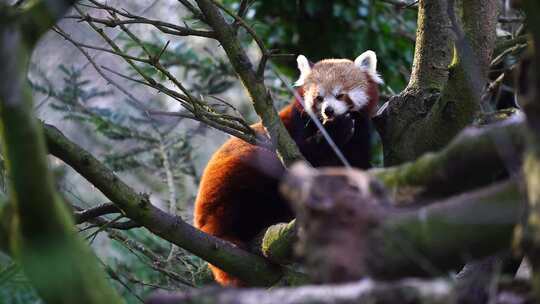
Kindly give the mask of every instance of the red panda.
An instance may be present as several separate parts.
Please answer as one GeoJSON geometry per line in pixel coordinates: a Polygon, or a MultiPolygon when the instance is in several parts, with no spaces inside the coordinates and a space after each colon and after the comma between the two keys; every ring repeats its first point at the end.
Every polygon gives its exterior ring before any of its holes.
{"type": "MultiPolygon", "coordinates": [[[[264,229],[273,224],[292,220],[294,216],[293,212],[278,192],[278,183],[285,170],[275,153],[262,147],[252,145],[237,138],[231,138],[214,153],[203,173],[195,205],[194,224],[200,230],[243,247],[264,229]]],[[[326,59],[311,65],[305,56],[301,55],[297,59],[300,76],[296,84],[299,95],[303,98],[304,106],[309,107],[321,122],[338,147],[352,166],[364,169],[370,167],[370,118],[379,97],[378,84],[382,82],[376,71],[377,58],[373,51],[366,51],[353,61],[345,59],[326,59]]],[[[338,166],[342,164],[313,122],[299,100],[295,99],[279,113],[286,128],[304,156],[313,166],[338,166]]],[[[243,282],[214,266],[210,266],[216,281],[223,286],[245,286],[243,282]]],[[[256,131],[263,132],[263,126],[258,123],[252,126],[256,131]]]]}

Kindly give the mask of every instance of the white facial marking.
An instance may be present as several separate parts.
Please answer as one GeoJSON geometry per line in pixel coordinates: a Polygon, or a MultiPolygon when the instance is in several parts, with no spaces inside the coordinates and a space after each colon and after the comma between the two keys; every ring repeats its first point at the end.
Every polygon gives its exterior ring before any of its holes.
{"type": "Polygon", "coordinates": [[[362,108],[368,104],[368,97],[364,90],[360,88],[355,88],[348,93],[349,97],[353,103],[354,105],[354,110],[358,110],[362,108]]]}
{"type": "Polygon", "coordinates": [[[304,85],[305,81],[305,80],[311,72],[311,67],[309,62],[307,58],[303,55],[299,55],[297,58],[297,64],[298,68],[300,71],[300,75],[298,79],[294,84],[294,86],[300,86],[304,85]]]}
{"type": "Polygon", "coordinates": [[[348,108],[345,102],[338,100],[333,96],[327,96],[322,103],[321,108],[321,115],[323,118],[323,122],[325,122],[329,119],[331,118],[331,117],[325,114],[325,110],[330,107],[331,108],[332,108],[334,112],[333,116],[338,116],[346,113],[348,109],[348,108]]]}
{"type": "Polygon", "coordinates": [[[316,103],[315,100],[317,96],[321,95],[317,87],[313,86],[306,87],[304,103],[305,101],[305,107],[310,110],[313,110],[317,114],[319,110],[321,105],[316,103]]]}
{"type": "Polygon", "coordinates": [[[308,90],[305,92],[304,99],[304,104],[305,108],[307,108],[311,109],[313,105],[315,96],[313,96],[313,90],[308,90]]]}

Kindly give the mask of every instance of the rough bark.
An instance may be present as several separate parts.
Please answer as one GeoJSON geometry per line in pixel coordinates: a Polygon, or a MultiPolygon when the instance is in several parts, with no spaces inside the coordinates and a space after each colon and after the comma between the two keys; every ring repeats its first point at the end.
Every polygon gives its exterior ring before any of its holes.
{"type": "Polygon", "coordinates": [[[462,266],[469,260],[493,254],[510,246],[513,227],[517,223],[524,199],[515,182],[504,182],[476,191],[460,195],[419,208],[405,210],[392,207],[379,184],[365,173],[340,169],[317,170],[294,166],[283,186],[284,195],[296,205],[298,216],[300,253],[304,257],[306,266],[315,282],[337,282],[354,280],[366,275],[374,278],[393,279],[409,276],[437,276],[462,266]]]}
{"type": "Polygon", "coordinates": [[[496,0],[461,1],[463,31],[454,12],[454,1],[419,1],[417,41],[412,76],[408,87],[398,95],[391,98],[377,119],[376,125],[383,141],[385,161],[385,165],[393,165],[412,160],[425,153],[442,148],[467,125],[471,123],[480,108],[479,96],[485,82],[487,66],[484,62],[489,62],[495,40],[495,30],[497,7],[496,0]],[[457,37],[453,54],[451,48],[453,37],[457,37]]]}
{"type": "Polygon", "coordinates": [[[528,134],[528,144],[523,168],[527,189],[527,193],[529,201],[528,210],[521,226],[516,229],[516,241],[520,242],[521,248],[530,260],[533,272],[532,275],[532,283],[534,296],[536,301],[540,301],[540,99],[540,73],[539,69],[540,57],[540,20],[534,15],[540,8],[538,1],[530,0],[523,2],[525,8],[527,13],[527,20],[528,26],[532,33],[533,45],[529,50],[528,54],[521,64],[518,79],[518,98],[527,116],[528,134]]]}
{"type": "Polygon", "coordinates": [[[523,116],[518,115],[507,120],[491,125],[480,127],[470,127],[466,129],[441,151],[425,154],[413,161],[392,167],[370,170],[369,173],[383,183],[392,195],[394,203],[399,205],[444,197],[487,185],[514,173],[519,170],[526,140],[524,135],[526,128],[523,116]]]}
{"type": "Polygon", "coordinates": [[[429,89],[443,90],[448,78],[448,65],[452,57],[452,37],[449,29],[450,25],[450,21],[447,14],[447,1],[438,1],[420,0],[418,6],[418,14],[415,51],[411,76],[408,86],[408,89],[413,91],[429,89]]]}
{"type": "Polygon", "coordinates": [[[256,289],[206,289],[183,293],[169,294],[157,294],[148,299],[147,304],[193,304],[200,303],[235,304],[249,304],[253,303],[264,304],[324,304],[328,303],[341,304],[364,303],[378,303],[382,304],[399,303],[435,304],[446,304],[455,303],[454,291],[452,286],[449,282],[441,280],[432,281],[406,280],[394,283],[377,282],[366,279],[357,282],[339,285],[307,286],[296,288],[278,288],[270,290],[256,289]]]}
{"type": "Polygon", "coordinates": [[[252,101],[254,108],[269,136],[273,146],[282,162],[287,167],[295,161],[304,159],[294,141],[290,136],[280,119],[278,113],[273,104],[273,100],[269,90],[265,86],[263,78],[258,76],[251,62],[236,35],[236,32],[232,26],[228,24],[220,12],[217,6],[210,0],[197,0],[196,2],[204,15],[206,23],[214,30],[216,37],[221,44],[227,55],[232,65],[247,91],[252,101]]]}
{"type": "Polygon", "coordinates": [[[71,1],[36,1],[26,10],[11,12],[13,19],[3,20],[0,27],[0,74],[9,75],[0,85],[0,133],[6,168],[10,176],[9,187],[10,209],[3,208],[2,213],[3,218],[2,227],[8,230],[7,235],[9,239],[2,242],[8,244],[9,251],[21,264],[25,273],[42,298],[48,303],[121,303],[120,299],[108,282],[95,257],[90,249],[78,235],[68,211],[55,192],[52,175],[47,167],[46,150],[41,125],[33,115],[32,94],[26,82],[27,68],[32,48],[41,35],[55,22],[72,3],[71,1]]]}

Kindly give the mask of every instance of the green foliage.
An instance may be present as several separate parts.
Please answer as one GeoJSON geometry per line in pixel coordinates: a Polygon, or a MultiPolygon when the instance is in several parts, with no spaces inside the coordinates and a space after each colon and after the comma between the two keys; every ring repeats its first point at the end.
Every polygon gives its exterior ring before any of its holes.
{"type": "MultiPolygon", "coordinates": [[[[82,71],[74,67],[66,67],[62,65],[58,69],[64,74],[63,85],[59,88],[47,87],[36,82],[31,83],[34,90],[51,97],[53,101],[49,103],[50,107],[63,114],[63,118],[76,121],[84,125],[92,127],[95,132],[109,140],[129,143],[122,149],[114,149],[110,152],[105,154],[105,162],[113,169],[117,171],[133,170],[139,168],[152,168],[157,173],[163,165],[160,154],[160,145],[165,145],[170,152],[171,161],[181,164],[186,160],[193,161],[193,148],[186,139],[189,134],[172,134],[170,125],[168,131],[162,132],[162,127],[159,122],[148,116],[144,110],[134,106],[134,102],[125,102],[122,108],[110,105],[103,107],[93,106],[93,101],[112,95],[113,91],[103,91],[96,87],[92,86],[90,80],[83,78],[82,71]],[[163,141],[158,140],[163,137],[163,141]]],[[[195,173],[193,167],[179,166],[179,173],[184,174],[188,173],[194,177],[195,173]]]]}
{"type": "MultiPolygon", "coordinates": [[[[316,61],[326,58],[348,58],[353,59],[364,51],[370,49],[377,53],[379,60],[378,68],[389,89],[397,91],[403,87],[408,80],[409,69],[412,63],[416,25],[416,11],[406,9],[398,9],[382,1],[368,0],[340,0],[336,1],[316,0],[297,1],[278,0],[274,1],[256,1],[246,16],[256,31],[268,45],[270,49],[278,49],[285,53],[304,54],[312,61],[316,61]]],[[[281,63],[280,67],[291,77],[297,74],[295,61],[280,62],[275,61],[281,63]]],[[[233,7],[238,7],[239,0],[226,0],[223,2],[233,7]]]]}

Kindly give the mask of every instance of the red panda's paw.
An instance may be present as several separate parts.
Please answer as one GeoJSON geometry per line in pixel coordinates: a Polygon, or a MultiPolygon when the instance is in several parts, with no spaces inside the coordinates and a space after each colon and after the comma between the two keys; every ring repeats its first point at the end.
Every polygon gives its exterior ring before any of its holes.
{"type": "Polygon", "coordinates": [[[342,145],[348,142],[352,137],[355,131],[355,122],[350,114],[346,114],[338,117],[324,124],[325,129],[333,140],[337,145],[342,145]]]}

